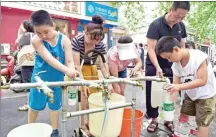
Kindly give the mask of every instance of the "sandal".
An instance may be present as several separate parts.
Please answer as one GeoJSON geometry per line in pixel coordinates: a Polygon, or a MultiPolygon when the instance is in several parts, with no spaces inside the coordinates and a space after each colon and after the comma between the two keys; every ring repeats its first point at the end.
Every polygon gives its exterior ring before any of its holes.
{"type": "Polygon", "coordinates": [[[150,121],[152,122],[148,125],[147,130],[150,134],[151,133],[155,132],[158,126],[158,123],[155,121],[150,121]]]}
{"type": "Polygon", "coordinates": [[[18,110],[19,111],[28,111],[29,107],[26,103],[25,105],[19,107],[18,110]]]}
{"type": "Polygon", "coordinates": [[[84,133],[89,137],[93,136],[92,135],[89,130],[88,126],[85,124],[86,125],[82,125],[81,128],[84,133]]]}
{"type": "Polygon", "coordinates": [[[170,132],[172,132],[173,134],[174,130],[174,125],[172,121],[166,121],[164,124],[164,126],[168,128],[170,132]]]}

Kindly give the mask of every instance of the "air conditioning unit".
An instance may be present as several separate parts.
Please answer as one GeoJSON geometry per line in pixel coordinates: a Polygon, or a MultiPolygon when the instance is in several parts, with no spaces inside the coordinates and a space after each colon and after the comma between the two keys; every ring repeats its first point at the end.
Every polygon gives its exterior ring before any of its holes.
{"type": "Polygon", "coordinates": [[[2,43],[1,46],[1,55],[10,55],[10,44],[6,43],[2,43]]]}

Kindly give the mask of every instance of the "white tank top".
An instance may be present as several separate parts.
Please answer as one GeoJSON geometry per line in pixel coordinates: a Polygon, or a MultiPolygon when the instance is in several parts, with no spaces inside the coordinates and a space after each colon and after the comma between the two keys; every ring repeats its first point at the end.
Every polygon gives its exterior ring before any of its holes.
{"type": "MultiPolygon", "coordinates": [[[[208,59],[208,55],[203,52],[199,50],[195,50],[191,49],[190,51],[189,49],[190,58],[186,66],[184,67],[183,68],[180,62],[173,63],[172,70],[173,70],[173,74],[181,78],[181,83],[186,83],[194,80],[197,78],[197,74],[196,74],[198,69],[203,62],[208,59]]],[[[213,71],[213,69],[210,62],[208,61],[208,68],[207,66],[208,74],[208,80],[206,85],[201,87],[195,88],[196,89],[183,90],[183,92],[187,92],[186,93],[193,101],[197,99],[204,99],[208,98],[213,97],[216,93],[214,89],[215,85],[215,77],[213,71]]]]}

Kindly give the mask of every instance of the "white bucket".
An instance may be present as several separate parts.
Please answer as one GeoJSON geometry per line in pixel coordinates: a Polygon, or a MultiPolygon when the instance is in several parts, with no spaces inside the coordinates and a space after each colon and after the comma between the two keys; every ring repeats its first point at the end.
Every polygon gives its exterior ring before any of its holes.
{"type": "MultiPolygon", "coordinates": [[[[107,124],[105,133],[105,137],[115,137],[119,136],[121,129],[123,117],[124,108],[118,108],[120,109],[109,110],[108,115],[107,124]]],[[[101,132],[104,119],[104,112],[100,112],[98,113],[90,114],[89,117],[89,123],[90,133],[95,136],[98,137],[102,136],[101,135],[101,132]]],[[[90,95],[88,99],[89,103],[89,109],[99,108],[103,107],[102,92],[97,92],[99,93],[94,93],[90,95]]],[[[119,104],[123,104],[126,102],[124,96],[114,93],[112,93],[110,97],[110,100],[108,100],[107,105],[107,106],[111,106],[119,104]]]]}
{"type": "Polygon", "coordinates": [[[52,127],[50,125],[43,123],[30,123],[32,124],[27,124],[17,127],[9,132],[7,136],[8,137],[50,137],[52,133],[52,127]]]}

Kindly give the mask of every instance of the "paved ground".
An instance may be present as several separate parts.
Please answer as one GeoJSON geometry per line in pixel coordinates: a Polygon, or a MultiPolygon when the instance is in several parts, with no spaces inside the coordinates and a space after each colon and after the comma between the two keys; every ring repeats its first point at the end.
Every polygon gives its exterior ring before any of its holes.
{"type": "MultiPolygon", "coordinates": [[[[1,122],[2,128],[1,133],[1,137],[6,137],[9,132],[16,127],[27,123],[27,112],[18,112],[17,110],[18,106],[23,105],[26,100],[26,96],[25,98],[26,93],[22,93],[16,94],[11,91],[3,91],[3,96],[1,102],[1,122]]],[[[127,101],[131,101],[131,91],[136,91],[137,101],[137,108],[141,109],[144,113],[145,111],[145,92],[144,92],[137,88],[135,88],[131,86],[127,86],[126,89],[125,94],[127,101]]],[[[158,137],[158,136],[162,137],[166,137],[168,132],[163,125],[163,121],[161,117],[159,128],[155,133],[151,134],[146,131],[146,127],[149,121],[150,120],[143,119],[143,126],[141,134],[142,137],[158,137]]],[[[72,118],[68,120],[67,125],[67,129],[68,137],[72,137],[73,133],[73,129],[78,127],[78,118],[72,118]]],[[[40,112],[38,117],[37,122],[48,123],[49,123],[49,119],[48,110],[46,107],[45,111],[40,112]]],[[[216,120],[214,120],[214,121],[211,125],[211,137],[216,137],[216,120]]],[[[179,110],[180,106],[176,106],[176,113],[175,120],[177,120],[179,114],[179,110]]],[[[189,123],[193,126],[188,127],[188,129],[194,127],[194,119],[191,118],[191,122],[189,123]]],[[[68,110],[71,111],[75,111],[74,107],[67,106],[68,110]]]]}

